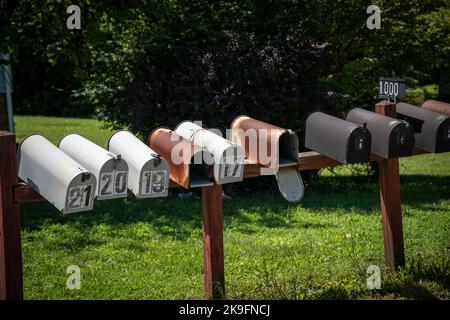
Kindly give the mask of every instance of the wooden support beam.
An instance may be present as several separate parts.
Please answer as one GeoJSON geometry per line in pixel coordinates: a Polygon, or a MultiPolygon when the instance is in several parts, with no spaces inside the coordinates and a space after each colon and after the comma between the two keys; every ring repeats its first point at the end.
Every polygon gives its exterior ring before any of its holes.
{"type": "Polygon", "coordinates": [[[205,295],[207,299],[219,299],[224,297],[225,291],[224,266],[223,231],[222,202],[222,185],[215,185],[202,188],[202,201],[203,225],[204,266],[205,288],[205,295]]]}
{"type": "MultiPolygon", "coordinates": [[[[382,217],[382,226],[384,241],[385,262],[388,269],[395,270],[400,266],[404,266],[405,262],[403,235],[400,189],[399,159],[378,159],[379,170],[380,190],[380,202],[382,217]]],[[[396,117],[396,105],[386,101],[382,101],[376,105],[375,109],[377,113],[391,117],[396,117]]]]}
{"type": "Polygon", "coordinates": [[[5,131],[0,131],[0,229],[0,300],[19,300],[23,299],[21,237],[20,209],[18,204],[14,203],[14,186],[18,184],[16,157],[16,146],[15,135],[5,131]]]}

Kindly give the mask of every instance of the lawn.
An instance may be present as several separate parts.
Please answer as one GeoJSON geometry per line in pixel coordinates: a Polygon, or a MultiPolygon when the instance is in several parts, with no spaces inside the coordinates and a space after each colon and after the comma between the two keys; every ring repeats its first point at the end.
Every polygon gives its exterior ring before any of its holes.
{"type": "MultiPolygon", "coordinates": [[[[273,184],[273,193],[247,192],[224,201],[224,229],[225,267],[227,298],[234,299],[450,299],[450,154],[418,156],[401,160],[402,203],[405,245],[407,264],[403,270],[390,274],[385,271],[379,207],[378,185],[370,181],[363,171],[342,167],[333,171],[323,170],[320,177],[309,184],[304,201],[297,205],[286,203],[278,193],[273,179],[265,179],[264,183],[273,184]],[[382,274],[381,289],[371,290],[367,288],[367,268],[371,265],[380,266],[382,274]]],[[[201,204],[197,198],[177,199],[175,189],[169,198],[136,201],[132,198],[95,203],[95,211],[63,216],[47,202],[22,205],[22,229],[25,299],[203,299],[201,204]],[[81,271],[81,289],[70,290],[66,288],[67,266],[78,265],[81,271]]],[[[77,132],[104,146],[111,132],[99,128],[99,123],[93,120],[68,119],[15,116],[18,141],[30,133],[40,132],[56,144],[65,133],[77,132]]]]}

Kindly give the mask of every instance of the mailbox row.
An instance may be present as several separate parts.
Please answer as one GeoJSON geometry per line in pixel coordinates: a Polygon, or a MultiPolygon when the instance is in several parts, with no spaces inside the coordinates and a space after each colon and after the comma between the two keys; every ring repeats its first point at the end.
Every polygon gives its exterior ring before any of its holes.
{"type": "MultiPolygon", "coordinates": [[[[184,121],[173,130],[163,127],[154,130],[148,135],[148,146],[128,131],[119,131],[111,136],[105,149],[77,134],[70,134],[62,138],[57,147],[40,135],[29,136],[20,144],[18,152],[19,177],[62,212],[67,213],[92,210],[94,198],[101,200],[126,197],[129,189],[137,198],[164,197],[168,195],[169,178],[185,189],[243,181],[244,159],[262,165],[261,174],[275,174],[281,194],[290,202],[300,201],[304,194],[304,186],[298,168],[299,139],[294,132],[245,116],[239,116],[232,122],[230,141],[219,134],[190,121],[184,121]]],[[[450,118],[443,114],[430,110],[425,105],[421,108],[399,102],[397,106],[397,119],[391,118],[359,108],[352,109],[344,120],[319,112],[311,113],[306,122],[305,147],[313,150],[344,163],[360,163],[369,161],[371,152],[387,159],[412,155],[413,146],[432,152],[450,152],[450,118]]],[[[446,109],[449,105],[432,103],[432,108],[446,109]]]]}
{"type": "Polygon", "coordinates": [[[428,101],[421,108],[401,102],[396,105],[397,114],[396,118],[392,118],[359,108],[352,109],[344,120],[319,112],[312,113],[306,120],[305,147],[347,164],[368,162],[372,153],[387,159],[411,156],[414,146],[432,153],[450,152],[450,104],[433,101],[428,101]]]}

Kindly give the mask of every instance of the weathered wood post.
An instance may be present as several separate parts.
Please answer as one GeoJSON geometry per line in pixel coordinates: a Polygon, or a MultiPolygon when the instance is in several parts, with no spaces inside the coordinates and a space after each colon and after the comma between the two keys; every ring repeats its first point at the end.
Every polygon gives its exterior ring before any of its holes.
{"type": "Polygon", "coordinates": [[[202,201],[203,225],[204,266],[205,288],[205,295],[207,299],[219,299],[224,297],[225,291],[224,268],[223,230],[222,205],[222,186],[215,184],[212,186],[202,188],[202,201]]]}
{"type": "Polygon", "coordinates": [[[6,131],[0,131],[0,300],[19,300],[23,299],[21,237],[20,213],[19,204],[14,202],[14,188],[18,183],[16,153],[16,146],[15,135],[6,131]]]}
{"type": "MultiPolygon", "coordinates": [[[[380,185],[380,203],[382,215],[382,225],[384,241],[385,263],[389,270],[396,270],[399,266],[404,266],[405,262],[403,235],[400,189],[399,159],[383,159],[378,161],[380,185]]],[[[391,117],[396,117],[396,105],[388,101],[383,101],[376,104],[375,111],[380,114],[391,117]]]]}

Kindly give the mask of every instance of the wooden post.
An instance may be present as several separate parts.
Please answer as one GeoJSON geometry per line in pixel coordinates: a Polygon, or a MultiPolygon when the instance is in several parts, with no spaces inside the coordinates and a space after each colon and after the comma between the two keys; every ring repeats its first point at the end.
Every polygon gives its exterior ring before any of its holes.
{"type": "Polygon", "coordinates": [[[205,282],[205,295],[207,299],[219,299],[223,297],[225,293],[224,276],[224,261],[223,238],[222,202],[222,186],[214,184],[213,186],[202,188],[202,201],[203,223],[204,266],[205,282]]]}
{"type": "MultiPolygon", "coordinates": [[[[389,270],[396,270],[399,266],[404,266],[405,262],[402,221],[400,186],[399,163],[398,159],[383,159],[378,161],[380,182],[380,203],[382,215],[382,225],[384,241],[385,263],[389,270]]],[[[382,101],[376,105],[375,109],[377,113],[391,117],[396,117],[396,105],[387,101],[382,101]]]]}
{"type": "Polygon", "coordinates": [[[21,241],[20,208],[18,204],[14,202],[14,187],[18,184],[16,153],[16,146],[15,135],[5,131],[0,131],[0,300],[19,300],[23,299],[22,266],[21,241]]]}

